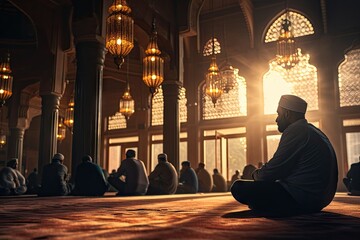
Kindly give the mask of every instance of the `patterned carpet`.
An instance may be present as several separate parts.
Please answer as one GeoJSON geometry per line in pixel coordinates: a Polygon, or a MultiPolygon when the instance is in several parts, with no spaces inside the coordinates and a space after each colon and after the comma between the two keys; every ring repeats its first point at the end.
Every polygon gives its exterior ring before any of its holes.
{"type": "Polygon", "coordinates": [[[103,197],[52,197],[40,198],[32,196],[8,197],[0,198],[0,239],[160,239],[284,239],[359,239],[360,233],[360,197],[349,196],[344,193],[338,193],[332,203],[320,213],[285,217],[258,216],[243,205],[237,203],[229,193],[134,197],[115,197],[113,192],[103,197]]]}

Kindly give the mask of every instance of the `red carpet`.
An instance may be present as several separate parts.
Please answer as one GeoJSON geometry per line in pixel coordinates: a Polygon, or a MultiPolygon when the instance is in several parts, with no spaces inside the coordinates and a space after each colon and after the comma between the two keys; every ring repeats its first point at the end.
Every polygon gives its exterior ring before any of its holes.
{"type": "Polygon", "coordinates": [[[360,239],[360,197],[348,196],[344,193],[339,193],[331,204],[320,213],[285,217],[258,216],[243,205],[237,203],[232,197],[230,193],[134,197],[115,197],[113,192],[105,197],[94,198],[86,197],[53,197],[41,198],[29,196],[11,197],[0,198],[0,239],[142,239],[328,239],[360,239]]]}

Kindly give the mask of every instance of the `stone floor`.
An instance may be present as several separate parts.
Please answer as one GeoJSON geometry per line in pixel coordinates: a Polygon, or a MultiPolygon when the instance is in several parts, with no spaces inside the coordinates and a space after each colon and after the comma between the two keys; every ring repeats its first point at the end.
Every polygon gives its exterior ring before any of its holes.
{"type": "Polygon", "coordinates": [[[47,197],[41,198],[34,196],[4,197],[0,199],[0,239],[121,239],[260,239],[359,239],[360,233],[360,197],[350,196],[344,193],[338,193],[333,202],[320,213],[286,217],[258,216],[245,206],[237,203],[232,197],[230,193],[221,193],[132,197],[116,197],[113,193],[109,193],[104,197],[47,197]]]}

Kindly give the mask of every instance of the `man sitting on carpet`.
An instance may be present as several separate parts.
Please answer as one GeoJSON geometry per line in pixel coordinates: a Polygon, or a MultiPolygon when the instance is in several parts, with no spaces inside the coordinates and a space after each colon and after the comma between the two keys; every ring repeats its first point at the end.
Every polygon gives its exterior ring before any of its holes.
{"type": "Polygon", "coordinates": [[[110,175],[108,181],[112,186],[118,190],[117,196],[145,195],[147,191],[149,185],[149,181],[147,176],[147,172],[143,162],[141,160],[135,159],[136,154],[135,151],[130,149],[126,153],[126,159],[122,160],[119,168],[116,174],[110,175]]]}
{"type": "Polygon", "coordinates": [[[37,168],[35,168],[34,167],[33,172],[30,173],[27,178],[27,194],[38,194],[39,188],[40,188],[38,176],[37,168]]]}
{"type": "Polygon", "coordinates": [[[353,163],[350,168],[350,169],[347,174],[346,178],[343,179],[343,181],[345,185],[349,192],[349,195],[360,195],[360,156],[359,158],[359,162],[357,163],[353,163]]]}
{"type": "Polygon", "coordinates": [[[226,192],[228,189],[227,184],[225,179],[218,170],[216,167],[214,170],[213,168],[213,183],[214,183],[213,187],[212,192],[226,192]]]}
{"type": "Polygon", "coordinates": [[[250,164],[249,164],[245,166],[242,173],[241,179],[245,179],[252,180],[252,173],[257,169],[254,165],[250,164]]]}
{"type": "Polygon", "coordinates": [[[96,164],[92,162],[92,158],[88,155],[87,155],[82,158],[82,162],[77,166],[75,174],[75,184],[74,195],[87,196],[103,196],[106,191],[108,190],[109,186],[105,177],[102,169],[96,164]]]}
{"type": "Polygon", "coordinates": [[[200,163],[199,162],[198,167],[195,171],[197,175],[198,179],[198,192],[202,192],[204,193],[211,192],[211,191],[213,187],[213,180],[211,174],[205,169],[205,165],[204,163],[200,163]]]}
{"type": "Polygon", "coordinates": [[[191,168],[190,163],[189,161],[183,161],[181,165],[182,165],[182,169],[180,170],[180,174],[179,185],[178,185],[176,193],[179,194],[197,193],[198,191],[198,179],[196,174],[193,168],[191,168]]]}
{"type": "Polygon", "coordinates": [[[176,191],[178,183],[178,175],[176,170],[173,165],[169,162],[167,160],[167,155],[164,153],[162,153],[158,155],[158,163],[155,168],[154,171],[151,172],[149,176],[149,180],[150,184],[147,192],[147,196],[148,195],[174,194],[176,191]]]}
{"type": "Polygon", "coordinates": [[[73,187],[68,181],[68,171],[67,167],[63,163],[64,159],[64,155],[60,153],[56,153],[53,157],[51,163],[44,166],[43,169],[41,184],[41,187],[38,194],[40,196],[62,196],[69,195],[72,191],[73,187]]]}
{"type": "Polygon", "coordinates": [[[283,95],[280,100],[277,111],[278,115],[276,119],[279,131],[283,133],[281,137],[279,145],[273,157],[262,167],[254,171],[252,176],[255,181],[238,180],[231,186],[231,191],[235,199],[241,203],[248,205],[251,209],[281,214],[284,213],[291,213],[314,212],[319,211],[328,205],[332,200],[336,191],[338,175],[337,162],[336,156],[333,148],[328,138],[317,128],[306,121],[305,115],[307,104],[303,99],[293,95],[283,95]]]}
{"type": "Polygon", "coordinates": [[[18,164],[18,160],[17,158],[13,158],[7,162],[7,167],[1,169],[0,174],[0,196],[9,195],[19,195],[24,194],[27,190],[25,177],[21,174],[21,172],[17,170],[18,164]]]}
{"type": "Polygon", "coordinates": [[[230,184],[231,184],[237,180],[241,179],[240,171],[239,170],[235,170],[234,176],[233,174],[231,180],[230,184]]]}

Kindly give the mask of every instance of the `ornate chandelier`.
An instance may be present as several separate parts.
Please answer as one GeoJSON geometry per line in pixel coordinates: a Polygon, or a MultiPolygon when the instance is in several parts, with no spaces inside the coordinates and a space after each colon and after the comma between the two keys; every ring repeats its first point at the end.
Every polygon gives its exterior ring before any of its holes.
{"type": "Polygon", "coordinates": [[[214,105],[214,108],[217,101],[221,96],[223,92],[223,89],[222,78],[220,74],[219,69],[216,62],[215,50],[214,41],[214,37],[212,37],[212,56],[209,68],[205,78],[205,86],[206,84],[205,92],[212,100],[212,101],[214,105]]]}
{"type": "Polygon", "coordinates": [[[236,76],[238,72],[238,69],[233,68],[231,64],[230,64],[227,60],[225,64],[222,68],[220,74],[221,72],[222,82],[222,89],[227,93],[235,87],[237,82],[236,76]]]}
{"type": "Polygon", "coordinates": [[[208,74],[207,72],[205,81],[206,87],[205,91],[207,95],[211,98],[214,105],[214,108],[217,101],[221,96],[223,91],[222,88],[222,79],[220,75],[218,67],[216,62],[216,58],[214,54],[213,55],[211,59],[210,67],[208,69],[208,74]]]}
{"type": "Polygon", "coordinates": [[[10,98],[12,95],[12,91],[13,77],[11,73],[12,73],[10,66],[10,54],[8,54],[6,61],[1,62],[0,65],[0,107],[1,107],[5,104],[6,100],[10,98]]]}
{"type": "Polygon", "coordinates": [[[127,76],[126,85],[127,83],[126,89],[123,95],[120,100],[119,106],[119,110],[121,114],[125,116],[125,117],[127,121],[130,117],[135,111],[135,103],[130,93],[130,88],[128,75],[129,73],[129,61],[128,59],[127,68],[127,76]]]}
{"type": "Polygon", "coordinates": [[[280,35],[277,41],[277,51],[276,60],[277,64],[286,69],[290,69],[296,65],[299,62],[298,55],[295,43],[295,38],[292,32],[291,21],[289,21],[287,16],[283,21],[282,26],[280,31],[280,35]]]}
{"type": "Polygon", "coordinates": [[[156,92],[158,88],[162,83],[164,79],[164,60],[160,56],[161,52],[158,47],[157,40],[157,33],[155,23],[155,19],[154,17],[152,27],[152,35],[150,36],[150,40],[146,50],[145,51],[146,55],[143,60],[143,80],[145,84],[149,87],[152,98],[156,92]]]}
{"type": "Polygon", "coordinates": [[[120,103],[119,105],[120,109],[120,113],[125,116],[126,119],[128,120],[132,114],[133,114],[135,110],[134,109],[134,101],[132,97],[131,97],[129,85],[128,84],[126,90],[124,93],[121,99],[120,98],[120,103]]]}
{"type": "Polygon", "coordinates": [[[65,126],[67,126],[71,130],[73,126],[74,122],[74,97],[72,96],[68,104],[68,106],[65,112],[65,118],[63,122],[65,126]]]}
{"type": "Polygon", "coordinates": [[[58,130],[57,136],[57,140],[60,142],[65,139],[66,133],[66,129],[63,123],[64,119],[61,117],[59,117],[58,130]]]}
{"type": "Polygon", "coordinates": [[[134,38],[133,40],[134,32],[134,20],[130,17],[131,9],[127,4],[126,0],[114,0],[114,1],[111,7],[109,7],[109,15],[106,21],[106,47],[110,53],[114,56],[114,61],[116,65],[120,68],[124,61],[124,57],[129,54],[134,46],[134,38]]]}

